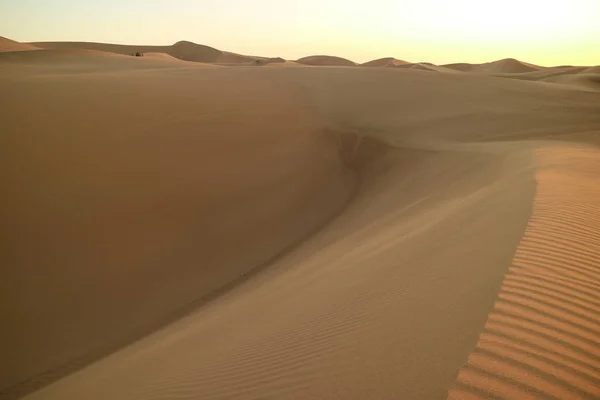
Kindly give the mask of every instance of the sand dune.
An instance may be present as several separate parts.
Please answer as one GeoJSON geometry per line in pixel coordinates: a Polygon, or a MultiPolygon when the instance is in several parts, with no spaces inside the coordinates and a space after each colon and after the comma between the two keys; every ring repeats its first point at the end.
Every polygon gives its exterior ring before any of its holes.
{"type": "Polygon", "coordinates": [[[462,63],[450,63],[452,64],[448,64],[442,65],[445,67],[451,69],[464,72],[470,72],[476,69],[477,68],[477,64],[462,63]]]}
{"type": "Polygon", "coordinates": [[[558,83],[564,84],[571,85],[584,89],[596,91],[600,91],[600,73],[579,73],[572,75],[563,75],[555,76],[543,79],[540,81],[558,83]]]}
{"type": "Polygon", "coordinates": [[[566,144],[558,146],[539,146],[535,153],[537,162],[537,185],[533,213],[505,280],[492,313],[466,366],[461,369],[457,382],[449,394],[449,399],[463,399],[466,392],[477,398],[534,398],[593,399],[600,398],[600,272],[600,237],[597,232],[600,219],[600,189],[597,183],[597,173],[600,169],[600,150],[596,147],[583,147],[566,144]]]}
{"type": "Polygon", "coordinates": [[[591,67],[585,70],[584,72],[587,73],[592,73],[599,74],[600,72],[600,66],[594,66],[596,67],[591,67]]]}
{"type": "Polygon", "coordinates": [[[298,63],[294,61],[285,60],[282,62],[269,62],[264,65],[270,66],[281,67],[302,67],[303,65],[298,63]]]}
{"type": "Polygon", "coordinates": [[[374,60],[361,64],[362,66],[375,67],[384,67],[395,66],[399,65],[408,64],[408,62],[391,57],[385,57],[387,58],[382,58],[374,60]]]}
{"type": "Polygon", "coordinates": [[[444,68],[442,67],[438,67],[436,66],[423,63],[405,63],[407,64],[397,65],[396,68],[401,68],[418,70],[427,71],[436,71],[440,68],[444,68]]]}
{"type": "Polygon", "coordinates": [[[313,131],[311,118],[297,112],[293,98],[287,101],[274,88],[250,81],[237,86],[235,91],[222,90],[230,74],[189,75],[189,71],[179,75],[172,69],[168,75],[141,75],[86,74],[75,78],[65,74],[23,84],[8,82],[2,87],[11,93],[10,99],[2,98],[3,140],[3,161],[11,164],[16,175],[4,169],[8,185],[2,220],[14,233],[8,244],[12,250],[2,262],[14,266],[3,271],[2,294],[2,319],[12,326],[29,328],[24,332],[2,330],[3,355],[13,363],[3,365],[1,385],[2,389],[110,346],[159,322],[167,315],[233,281],[301,239],[336,214],[346,202],[352,189],[352,174],[342,166],[334,139],[313,131]],[[35,109],[36,118],[25,120],[19,117],[35,109]],[[37,188],[34,194],[18,182],[27,182],[37,188]],[[61,102],[55,102],[56,88],[61,87],[61,102]],[[272,129],[261,125],[264,120],[272,121],[272,129]],[[31,87],[37,88],[35,98],[30,98],[31,87]],[[20,346],[3,347],[16,340],[20,346]],[[189,136],[201,126],[201,134],[189,136]],[[41,128],[50,119],[52,127],[41,128]],[[26,294],[40,291],[37,298],[26,294]]]}
{"type": "MultiPolygon", "coordinates": [[[[368,67],[385,67],[413,69],[420,70],[429,71],[433,71],[454,72],[454,70],[442,67],[436,66],[435,64],[427,63],[413,63],[391,57],[387,57],[374,60],[361,64],[359,66],[368,67]]],[[[345,65],[344,63],[339,65],[345,65]]]]}
{"type": "Polygon", "coordinates": [[[4,37],[0,36],[0,52],[16,52],[33,50],[37,50],[38,48],[32,45],[17,42],[4,37]]]}
{"type": "Polygon", "coordinates": [[[496,76],[507,77],[518,79],[531,80],[542,80],[558,76],[576,74],[584,72],[589,68],[583,67],[566,66],[564,67],[559,67],[545,68],[535,71],[520,73],[497,74],[496,76]]]}
{"type": "Polygon", "coordinates": [[[578,67],[569,66],[565,67],[559,67],[545,68],[537,71],[522,73],[515,73],[491,74],[494,76],[550,83],[558,83],[585,90],[592,90],[596,91],[600,89],[599,85],[600,81],[600,73],[596,73],[595,67],[578,67]]]}
{"type": "Polygon", "coordinates": [[[180,62],[185,61],[177,58],[176,58],[171,55],[166,53],[154,52],[146,52],[148,53],[144,53],[143,57],[146,59],[150,58],[171,61],[176,62],[180,62]]]}
{"type": "Polygon", "coordinates": [[[319,66],[354,66],[357,64],[352,61],[340,57],[321,55],[315,55],[306,57],[296,60],[297,63],[308,65],[319,66]]]}
{"type": "MultiPolygon", "coordinates": [[[[5,233],[0,283],[0,317],[8,328],[1,331],[0,397],[39,400],[101,399],[128,400],[189,399],[369,399],[515,398],[527,394],[539,397],[593,398],[599,365],[598,281],[596,172],[600,158],[596,147],[552,142],[548,139],[600,143],[600,107],[597,94],[529,80],[502,79],[484,74],[435,73],[409,68],[308,68],[204,67],[172,59],[168,50],[142,57],[68,48],[0,55],[0,106],[4,192],[1,210],[5,233]]],[[[178,58],[208,50],[183,43],[178,58]]],[[[341,62],[326,57],[308,62],[341,62]]]]}
{"type": "Polygon", "coordinates": [[[196,62],[185,62],[164,53],[152,53],[147,57],[137,57],[93,50],[73,49],[53,49],[22,52],[12,52],[0,53],[0,70],[13,75],[19,75],[40,74],[44,75],[59,74],[78,74],[87,73],[137,71],[168,68],[215,68],[215,65],[196,62]]]}
{"type": "Polygon", "coordinates": [[[509,58],[492,62],[480,64],[458,63],[443,65],[444,67],[461,71],[466,72],[493,73],[519,73],[535,71],[542,68],[538,66],[513,59],[509,58]]]}
{"type": "Polygon", "coordinates": [[[241,55],[223,51],[207,46],[194,43],[187,41],[180,41],[172,45],[168,46],[128,45],[86,42],[38,42],[30,44],[37,47],[47,49],[83,49],[129,55],[139,52],[144,53],[165,53],[181,60],[208,63],[237,63],[250,62],[260,58],[241,55]]]}

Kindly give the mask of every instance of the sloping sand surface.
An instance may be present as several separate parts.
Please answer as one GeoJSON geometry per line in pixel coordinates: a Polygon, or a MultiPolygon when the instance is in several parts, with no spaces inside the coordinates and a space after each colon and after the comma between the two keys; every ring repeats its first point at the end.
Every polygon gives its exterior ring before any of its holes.
{"type": "Polygon", "coordinates": [[[236,91],[223,90],[230,73],[191,75],[196,69],[170,70],[168,75],[95,74],[50,76],[25,81],[3,82],[3,90],[12,96],[2,98],[2,120],[9,121],[3,134],[4,181],[9,183],[2,218],[12,237],[3,240],[11,251],[5,254],[2,284],[2,319],[15,328],[1,332],[2,352],[11,363],[3,363],[2,389],[102,349],[129,336],[138,335],[184,305],[204,297],[265,262],[321,226],[345,205],[353,188],[352,175],[342,163],[333,137],[318,134],[313,122],[281,94],[269,88],[271,81],[253,83],[242,78],[236,91]],[[33,110],[36,118],[21,118],[33,110]],[[62,101],[55,101],[57,90],[62,101]]]}
{"type": "Polygon", "coordinates": [[[148,53],[144,53],[143,57],[147,59],[148,58],[160,59],[165,60],[176,62],[182,62],[183,60],[174,57],[169,54],[165,53],[157,52],[146,52],[148,53]]]}
{"type": "Polygon", "coordinates": [[[461,71],[466,72],[493,73],[520,73],[536,71],[542,67],[509,58],[492,62],[480,64],[457,63],[444,65],[444,67],[461,71]]]}
{"type": "Polygon", "coordinates": [[[595,67],[578,67],[568,66],[566,67],[558,67],[546,68],[531,72],[520,73],[510,74],[512,73],[494,74],[494,76],[517,79],[570,85],[576,88],[596,91],[600,89],[600,70],[595,67]]]}
{"type": "Polygon", "coordinates": [[[543,68],[539,70],[521,73],[517,73],[495,74],[495,76],[514,78],[515,79],[532,80],[532,81],[555,77],[563,75],[569,75],[581,73],[586,71],[589,67],[582,67],[566,66],[564,67],[559,67],[543,68]]]}
{"type": "MultiPolygon", "coordinates": [[[[421,63],[407,63],[405,64],[397,65],[396,68],[401,68],[418,70],[427,71],[437,71],[440,69],[446,69],[443,67],[438,67],[434,65],[427,64],[421,63]]],[[[448,69],[448,71],[453,71],[449,69],[448,69]]]]}
{"type": "Polygon", "coordinates": [[[0,90],[11,95],[0,98],[0,116],[8,128],[2,134],[2,176],[7,185],[1,211],[7,234],[0,278],[0,316],[9,328],[0,332],[0,351],[9,362],[2,365],[0,386],[5,398],[54,399],[444,399],[450,387],[465,398],[487,398],[488,388],[464,384],[464,373],[492,378],[505,393],[523,394],[523,384],[559,396],[574,387],[574,394],[595,395],[590,385],[598,362],[596,321],[582,316],[594,310],[597,268],[590,247],[595,227],[593,212],[584,224],[579,213],[597,200],[592,186],[599,157],[592,147],[544,146],[546,139],[593,140],[600,129],[598,94],[556,85],[471,74],[448,74],[397,68],[192,68],[164,60],[165,67],[135,71],[128,63],[152,61],[134,57],[110,55],[123,60],[122,69],[104,70],[57,74],[49,64],[35,62],[34,70],[0,59],[0,90]],[[550,268],[564,294],[551,296],[525,279],[505,290],[518,265],[540,275],[539,267],[550,268]],[[502,353],[502,363],[489,359],[504,343],[477,351],[492,322],[514,346],[502,353]],[[552,333],[569,346],[567,352],[542,353],[552,333]],[[531,368],[521,369],[523,347],[535,349],[540,355],[531,368]],[[550,225],[531,231],[545,208],[552,212],[550,225]],[[522,385],[498,377],[515,375],[522,385]],[[550,373],[561,379],[545,386],[550,373]],[[524,332],[538,339],[522,343],[524,332]]]}
{"type": "Polygon", "coordinates": [[[408,64],[408,62],[391,57],[385,57],[387,58],[382,58],[374,60],[361,64],[362,66],[375,67],[384,67],[395,66],[399,65],[408,64]]]}
{"type": "Polygon", "coordinates": [[[585,89],[597,91],[600,91],[600,73],[580,73],[576,74],[572,74],[555,76],[543,79],[540,81],[558,83],[572,85],[585,89]]]}
{"type": "Polygon", "coordinates": [[[24,43],[17,42],[4,37],[0,36],[0,53],[5,52],[17,52],[24,51],[37,50],[38,48],[32,45],[24,43]]]}
{"type": "Polygon", "coordinates": [[[352,61],[340,57],[321,55],[315,55],[306,57],[296,60],[297,63],[308,65],[319,66],[354,66],[357,64],[352,61]]]}
{"type": "Polygon", "coordinates": [[[600,66],[597,66],[589,68],[584,71],[586,73],[600,73],[600,66]]]}
{"type": "Polygon", "coordinates": [[[568,144],[557,145],[541,145],[535,150],[537,187],[533,213],[504,282],[493,311],[467,364],[461,370],[456,383],[449,393],[449,399],[463,399],[466,392],[474,398],[533,398],[600,399],[600,260],[600,237],[597,232],[600,221],[600,187],[597,182],[600,169],[600,148],[568,144]]]}
{"type": "Polygon", "coordinates": [[[277,67],[301,67],[305,66],[294,61],[292,61],[285,60],[282,62],[268,62],[265,64],[266,66],[277,67]]]}
{"type": "Polygon", "coordinates": [[[258,58],[256,57],[244,56],[219,50],[208,46],[202,45],[187,41],[181,41],[169,46],[128,45],[87,42],[37,42],[31,44],[39,48],[50,49],[76,49],[93,50],[127,55],[131,55],[137,52],[144,53],[148,52],[153,53],[165,53],[182,60],[206,63],[237,63],[250,62],[258,58]]]}
{"type": "Polygon", "coordinates": [[[133,72],[156,69],[170,68],[217,68],[213,65],[196,62],[186,62],[172,57],[163,53],[152,53],[147,57],[135,57],[124,55],[93,50],[69,49],[53,49],[22,52],[14,52],[0,53],[0,70],[13,76],[28,76],[32,74],[41,75],[63,74],[104,73],[110,72],[121,73],[128,71],[133,72]]]}

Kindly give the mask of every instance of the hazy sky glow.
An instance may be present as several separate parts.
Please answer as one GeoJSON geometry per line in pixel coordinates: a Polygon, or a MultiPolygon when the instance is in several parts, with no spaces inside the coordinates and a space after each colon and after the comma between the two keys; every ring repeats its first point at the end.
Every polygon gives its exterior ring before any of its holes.
{"type": "Polygon", "coordinates": [[[482,62],[511,57],[543,65],[600,65],[600,0],[298,0],[0,0],[0,35],[19,41],[92,41],[131,44],[171,44],[180,40],[187,40],[238,53],[267,56],[279,56],[290,59],[317,54],[337,55],[359,62],[389,56],[412,61],[428,61],[436,63],[463,62],[482,62]]]}

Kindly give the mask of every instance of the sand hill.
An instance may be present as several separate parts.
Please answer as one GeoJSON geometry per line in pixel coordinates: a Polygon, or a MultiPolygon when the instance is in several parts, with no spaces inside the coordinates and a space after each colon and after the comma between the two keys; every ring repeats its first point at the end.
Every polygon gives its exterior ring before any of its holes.
{"type": "Polygon", "coordinates": [[[407,63],[399,65],[395,66],[398,68],[402,68],[418,70],[427,71],[435,71],[437,70],[436,66],[432,65],[428,65],[423,63],[407,63]]]}
{"type": "Polygon", "coordinates": [[[565,84],[572,86],[574,85],[586,89],[596,91],[600,91],[600,73],[580,73],[578,74],[567,74],[541,79],[541,81],[565,84]]]}
{"type": "MultiPolygon", "coordinates": [[[[0,398],[33,400],[286,399],[379,399],[600,398],[600,260],[598,171],[600,167],[600,105],[597,92],[580,89],[579,83],[557,84],[524,79],[500,79],[492,73],[431,73],[411,68],[264,68],[237,62],[233,68],[181,61],[171,54],[176,45],[144,58],[69,46],[0,55],[0,105],[3,194],[0,216],[4,230],[0,264],[0,355],[0,398]]],[[[178,54],[202,58],[215,52],[183,43],[178,54]]],[[[596,71],[587,69],[558,76],[588,79],[596,71]]]]}
{"type": "Polygon", "coordinates": [[[458,63],[443,65],[444,67],[460,71],[467,72],[492,73],[519,73],[535,71],[541,68],[541,67],[519,61],[511,58],[508,58],[492,62],[480,64],[458,63]]]}
{"type": "Polygon", "coordinates": [[[586,69],[585,72],[588,73],[596,73],[600,74],[600,66],[594,66],[596,67],[591,67],[586,69]]]}
{"type": "Polygon", "coordinates": [[[387,67],[408,64],[408,62],[391,57],[385,57],[387,58],[382,58],[374,60],[361,64],[362,66],[375,67],[387,67]]]}
{"type": "Polygon", "coordinates": [[[579,89],[596,91],[600,90],[598,83],[600,82],[600,69],[596,73],[594,68],[582,67],[565,66],[563,67],[557,67],[545,68],[531,72],[519,73],[514,73],[492,74],[494,76],[517,79],[551,83],[556,83],[568,85],[572,88],[579,88],[579,89]]]}
{"type": "Polygon", "coordinates": [[[318,55],[305,57],[295,61],[298,63],[307,65],[318,66],[354,66],[357,64],[352,61],[339,57],[332,56],[318,55]]]}
{"type": "Polygon", "coordinates": [[[187,62],[173,57],[165,53],[149,53],[148,56],[140,57],[92,50],[74,49],[43,49],[43,50],[0,53],[0,74],[4,71],[10,71],[11,75],[27,75],[32,73],[53,74],[76,74],[133,70],[137,71],[177,67],[186,68],[215,68],[215,65],[196,62],[187,62]]]}
{"type": "Polygon", "coordinates": [[[15,52],[22,51],[37,50],[38,48],[32,45],[21,43],[8,39],[4,37],[0,36],[0,52],[15,52]]]}
{"type": "Polygon", "coordinates": [[[180,41],[170,46],[122,45],[101,43],[83,42],[37,42],[31,44],[37,47],[47,49],[80,49],[93,50],[121,54],[130,55],[137,52],[144,53],[164,53],[181,60],[208,63],[214,63],[233,64],[254,61],[258,57],[250,57],[222,51],[216,49],[208,46],[201,45],[186,41],[180,41]]]}

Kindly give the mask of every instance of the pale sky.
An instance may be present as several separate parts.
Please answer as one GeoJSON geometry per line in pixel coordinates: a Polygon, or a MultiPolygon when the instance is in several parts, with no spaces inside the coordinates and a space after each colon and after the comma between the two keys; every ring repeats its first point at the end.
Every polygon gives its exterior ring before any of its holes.
{"type": "Polygon", "coordinates": [[[89,41],[131,44],[171,44],[180,40],[186,40],[241,54],[280,57],[292,59],[319,54],[336,55],[360,62],[389,56],[414,62],[426,61],[440,64],[454,62],[484,62],[510,57],[541,65],[600,65],[600,0],[285,0],[0,0],[0,35],[19,41],[89,41]]]}

